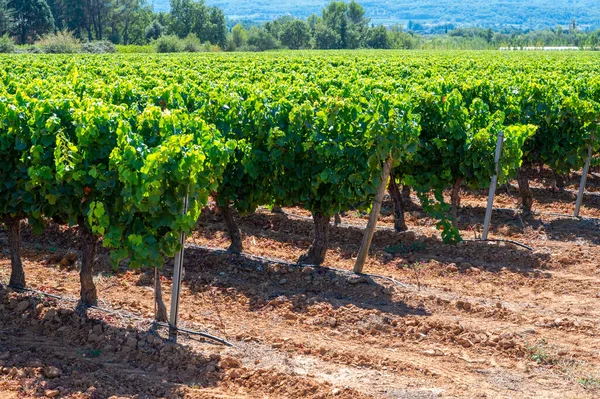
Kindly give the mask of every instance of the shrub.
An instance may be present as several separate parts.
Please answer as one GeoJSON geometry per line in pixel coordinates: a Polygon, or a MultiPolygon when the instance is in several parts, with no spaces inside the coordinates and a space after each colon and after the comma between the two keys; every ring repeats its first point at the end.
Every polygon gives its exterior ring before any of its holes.
{"type": "Polygon", "coordinates": [[[170,35],[168,36],[163,36],[156,40],[155,44],[157,52],[162,53],[172,53],[181,52],[184,46],[183,45],[182,40],[177,37],[178,36],[170,35]]]}
{"type": "Polygon", "coordinates": [[[205,49],[202,43],[199,38],[195,35],[193,34],[189,34],[183,41],[183,51],[186,52],[200,52],[205,51],[205,49]]]}
{"type": "Polygon", "coordinates": [[[119,53],[125,54],[144,53],[155,53],[156,51],[156,47],[152,45],[117,45],[115,50],[119,53]]]}
{"type": "Polygon", "coordinates": [[[1,37],[0,38],[0,53],[11,53],[15,52],[16,48],[16,46],[14,42],[7,36],[3,36],[1,37]]]}
{"type": "Polygon", "coordinates": [[[15,52],[16,48],[16,46],[13,40],[7,34],[3,36],[0,36],[0,53],[11,53],[15,52]]]}
{"type": "Polygon", "coordinates": [[[40,48],[34,45],[22,45],[17,47],[15,51],[15,52],[21,54],[41,54],[45,52],[40,48]]]}
{"type": "Polygon", "coordinates": [[[86,53],[98,54],[109,53],[116,53],[116,46],[112,42],[108,41],[92,41],[94,42],[83,43],[81,47],[82,51],[86,53]]]}
{"type": "Polygon", "coordinates": [[[70,31],[62,31],[55,34],[48,34],[36,43],[38,47],[42,49],[44,53],[60,54],[75,53],[81,51],[81,46],[79,41],[70,31]]]}

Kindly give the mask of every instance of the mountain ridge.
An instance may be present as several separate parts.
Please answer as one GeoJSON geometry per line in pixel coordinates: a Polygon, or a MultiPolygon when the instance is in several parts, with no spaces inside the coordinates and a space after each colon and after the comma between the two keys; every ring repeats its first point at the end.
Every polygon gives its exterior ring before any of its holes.
{"type": "MultiPolygon", "coordinates": [[[[374,24],[392,25],[396,24],[422,26],[451,25],[451,27],[468,26],[492,27],[498,29],[512,27],[526,29],[536,29],[570,25],[575,18],[580,28],[600,28],[600,9],[594,0],[569,0],[565,2],[550,0],[441,0],[434,2],[427,0],[364,0],[359,2],[365,8],[367,15],[374,24]]],[[[206,5],[221,7],[229,19],[256,22],[264,22],[286,15],[302,18],[314,13],[319,14],[329,1],[325,0],[282,0],[275,3],[270,0],[241,1],[233,0],[205,0],[206,5]]],[[[169,0],[152,0],[151,3],[155,11],[169,11],[169,0]]]]}

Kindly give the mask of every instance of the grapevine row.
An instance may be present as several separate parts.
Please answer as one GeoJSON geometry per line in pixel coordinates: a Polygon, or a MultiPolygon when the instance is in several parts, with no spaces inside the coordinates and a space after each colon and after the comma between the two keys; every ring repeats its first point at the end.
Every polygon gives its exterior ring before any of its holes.
{"type": "Polygon", "coordinates": [[[388,158],[394,161],[390,190],[396,206],[397,229],[404,229],[401,186],[416,190],[425,209],[440,219],[438,225],[446,242],[461,240],[455,227],[460,185],[486,189],[494,172],[493,154],[499,131],[505,136],[500,182],[518,176],[525,209],[532,207],[525,169],[533,164],[547,164],[559,175],[582,167],[592,135],[599,137],[597,119],[600,102],[600,68],[584,55],[577,63],[555,56],[542,59],[527,55],[495,57],[478,54],[405,56],[401,53],[346,53],[341,54],[216,56],[3,57],[6,68],[0,72],[0,216],[6,225],[11,247],[11,284],[18,287],[26,284],[19,254],[19,223],[26,218],[36,232],[50,219],[79,226],[82,246],[81,303],[96,304],[97,296],[92,277],[93,258],[99,241],[109,248],[115,265],[126,258],[130,267],[159,267],[179,249],[179,234],[190,232],[210,195],[217,201],[232,239],[231,251],[243,251],[241,237],[232,212],[247,213],[262,205],[301,206],[313,214],[316,235],[308,252],[298,262],[320,264],[326,256],[329,218],[351,209],[368,209],[381,182],[381,166],[388,158]],[[190,195],[189,213],[182,215],[182,197],[190,195]],[[451,205],[445,202],[442,191],[453,187],[451,205]]]}

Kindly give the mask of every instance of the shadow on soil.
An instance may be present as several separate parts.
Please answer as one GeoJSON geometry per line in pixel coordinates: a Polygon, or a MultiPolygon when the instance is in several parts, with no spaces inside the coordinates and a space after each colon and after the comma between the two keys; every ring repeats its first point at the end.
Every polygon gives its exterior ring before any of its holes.
{"type": "Polygon", "coordinates": [[[4,305],[0,311],[0,377],[6,381],[13,380],[26,389],[26,396],[50,397],[58,390],[58,397],[83,395],[87,398],[102,399],[113,397],[177,397],[178,383],[198,387],[214,387],[224,376],[225,369],[240,366],[235,360],[215,354],[207,355],[196,353],[186,346],[167,342],[151,331],[141,331],[132,327],[124,328],[114,327],[94,318],[82,319],[70,309],[59,308],[55,300],[13,293],[0,285],[0,304],[4,305]]]}
{"type": "MultiPolygon", "coordinates": [[[[374,236],[371,249],[371,256],[375,256],[387,267],[402,267],[406,264],[434,259],[444,263],[468,264],[490,272],[499,271],[504,267],[527,276],[537,277],[536,269],[543,269],[550,258],[549,254],[540,253],[512,245],[495,245],[484,242],[467,242],[457,245],[447,245],[436,237],[417,236],[413,233],[399,233],[392,230],[377,230],[374,236]]],[[[275,214],[258,213],[253,215],[245,216],[238,219],[240,228],[245,235],[266,238],[279,243],[307,250],[311,243],[310,238],[313,233],[313,224],[308,220],[298,220],[275,214]]],[[[340,227],[330,226],[329,247],[339,253],[342,258],[350,260],[356,257],[364,232],[360,227],[340,227]]],[[[203,215],[199,223],[199,233],[209,240],[213,238],[225,228],[221,221],[208,215],[203,215]]],[[[541,227],[541,221],[531,220],[529,225],[541,227]]],[[[522,227],[514,225],[514,230],[522,232],[522,227]]],[[[510,223],[518,223],[511,219],[510,223]]]]}
{"type": "MultiPolygon", "coordinates": [[[[394,295],[393,283],[363,275],[354,275],[322,267],[304,267],[288,266],[265,261],[256,260],[246,256],[227,253],[219,253],[198,248],[187,248],[186,253],[186,269],[184,283],[195,293],[207,291],[214,287],[227,288],[226,292],[233,296],[241,293],[248,298],[248,306],[251,311],[260,311],[279,298],[285,298],[293,304],[292,312],[299,313],[306,311],[306,306],[317,303],[328,303],[337,308],[350,304],[363,309],[376,309],[399,316],[412,315],[428,316],[429,314],[424,308],[408,306],[394,295]]],[[[163,272],[170,277],[173,268],[167,267],[163,272]]]]}

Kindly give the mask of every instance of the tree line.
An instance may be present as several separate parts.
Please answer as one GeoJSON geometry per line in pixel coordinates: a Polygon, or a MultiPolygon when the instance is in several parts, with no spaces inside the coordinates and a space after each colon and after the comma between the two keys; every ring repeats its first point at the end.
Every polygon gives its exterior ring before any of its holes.
{"type": "Polygon", "coordinates": [[[408,35],[400,29],[389,29],[385,27],[371,25],[363,7],[357,2],[332,1],[323,10],[321,15],[312,15],[306,20],[285,16],[260,26],[246,27],[239,23],[228,30],[225,16],[220,8],[208,6],[201,0],[170,0],[170,12],[153,12],[152,7],[144,0],[0,0],[0,36],[8,34],[19,44],[31,44],[45,35],[68,31],[82,41],[109,41],[116,44],[133,45],[145,45],[164,36],[173,36],[183,39],[192,36],[204,43],[208,42],[225,50],[252,50],[259,51],[279,48],[300,49],[310,49],[401,48],[408,35]]]}
{"type": "Polygon", "coordinates": [[[219,8],[206,6],[203,1],[183,0],[171,0],[171,11],[167,13],[155,13],[145,0],[0,0],[0,35],[9,34],[19,44],[30,44],[45,35],[67,30],[73,33],[78,39],[86,41],[98,41],[107,40],[117,44],[132,44],[143,45],[165,34],[171,34],[183,37],[194,34],[200,40],[224,47],[227,39],[227,29],[223,12],[219,8]]]}
{"type": "Polygon", "coordinates": [[[10,35],[17,44],[31,44],[45,36],[69,31],[75,38],[85,42],[103,41],[126,45],[145,45],[162,39],[164,46],[156,46],[161,51],[185,51],[187,43],[192,43],[194,48],[199,48],[198,44],[206,43],[227,51],[263,51],[281,48],[296,49],[353,49],[364,48],[387,49],[437,48],[456,49],[491,49],[503,46],[517,47],[534,46],[572,46],[596,48],[600,43],[600,31],[579,31],[575,19],[569,27],[532,31],[526,31],[513,28],[496,31],[490,29],[447,26],[438,30],[443,33],[432,35],[420,35],[415,32],[413,23],[406,31],[401,25],[387,26],[374,26],[366,15],[365,9],[356,1],[332,1],[323,8],[320,15],[313,14],[304,19],[286,16],[265,23],[260,26],[239,22],[233,26],[227,20],[222,10],[205,4],[203,0],[170,0],[170,12],[157,12],[144,0],[0,0],[0,36],[10,35]]]}

